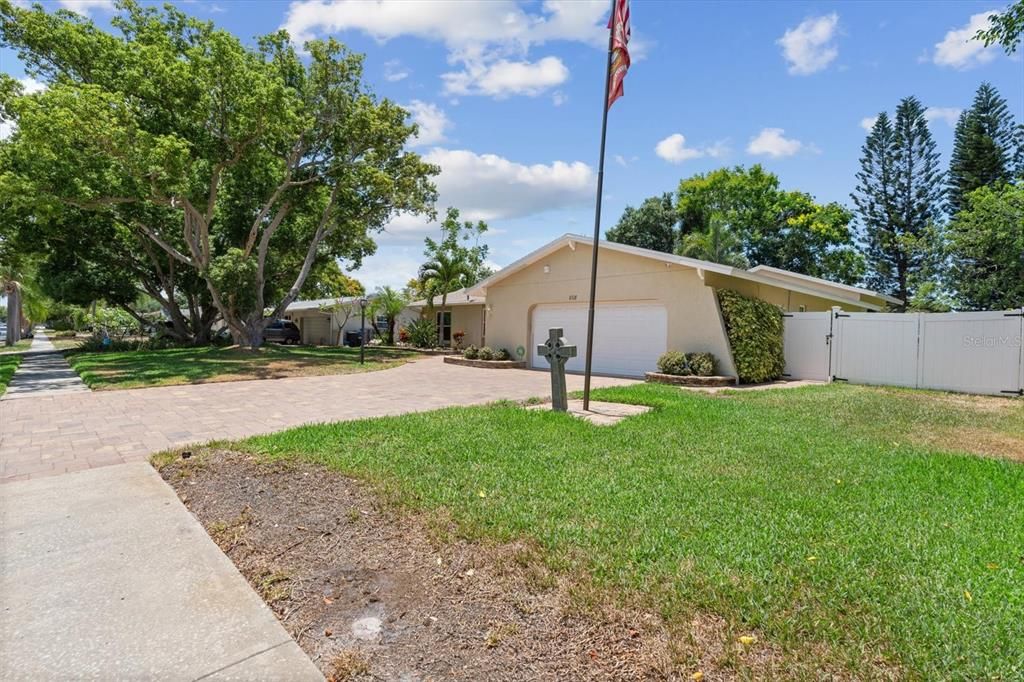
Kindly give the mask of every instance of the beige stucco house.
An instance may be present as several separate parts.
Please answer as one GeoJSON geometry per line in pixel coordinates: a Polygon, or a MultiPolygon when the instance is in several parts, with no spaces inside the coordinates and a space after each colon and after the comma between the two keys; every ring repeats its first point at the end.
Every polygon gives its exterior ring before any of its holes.
{"type": "Polygon", "coordinates": [[[485,301],[483,295],[473,295],[465,288],[448,293],[443,305],[442,296],[437,296],[432,299],[432,305],[428,307],[426,299],[411,303],[408,309],[412,315],[432,315],[438,329],[439,339],[443,345],[450,345],[453,333],[464,332],[463,347],[471,345],[480,346],[485,345],[486,328],[485,301]]]}
{"type": "MultiPolygon", "coordinates": [[[[787,311],[826,311],[837,305],[848,311],[877,311],[898,300],[868,290],[768,267],[755,267],[750,270],[604,241],[600,242],[595,324],[594,372],[611,375],[640,376],[656,367],[656,359],[667,350],[712,352],[719,360],[720,374],[736,375],[715,291],[724,288],[775,303],[787,311]]],[[[466,331],[466,343],[507,349],[533,367],[547,369],[546,361],[535,354],[536,346],[544,341],[551,327],[562,327],[567,339],[578,346],[578,356],[567,364],[569,371],[582,371],[584,364],[592,239],[568,233],[506,267],[470,289],[448,295],[452,328],[466,331]]]]}
{"type": "MultiPolygon", "coordinates": [[[[306,345],[344,345],[345,332],[359,332],[362,322],[359,304],[359,297],[346,297],[295,301],[286,308],[283,317],[294,322],[299,327],[302,343],[306,345]]],[[[365,328],[372,334],[374,329],[381,334],[386,334],[387,320],[382,316],[373,317],[368,314],[365,320],[365,328]]],[[[411,312],[400,316],[396,323],[396,331],[414,317],[411,312]]],[[[369,295],[368,299],[372,300],[373,295],[369,295]]]]}

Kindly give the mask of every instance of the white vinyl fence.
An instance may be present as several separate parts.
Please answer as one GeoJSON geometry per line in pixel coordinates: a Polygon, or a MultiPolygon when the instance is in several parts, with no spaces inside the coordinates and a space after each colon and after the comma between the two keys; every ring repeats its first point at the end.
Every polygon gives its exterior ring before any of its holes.
{"type": "Polygon", "coordinates": [[[838,309],[828,312],[786,314],[784,330],[785,373],[788,378],[901,386],[998,395],[1024,395],[1024,311],[1020,310],[959,313],[845,313],[838,309]]]}

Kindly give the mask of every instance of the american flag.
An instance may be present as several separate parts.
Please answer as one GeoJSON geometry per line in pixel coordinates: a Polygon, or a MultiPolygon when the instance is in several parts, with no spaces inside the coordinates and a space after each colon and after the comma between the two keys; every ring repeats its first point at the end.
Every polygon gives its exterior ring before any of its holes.
{"type": "Polygon", "coordinates": [[[610,73],[609,93],[607,105],[608,109],[620,97],[624,94],[623,87],[623,82],[630,65],[630,58],[627,47],[630,36],[630,16],[628,0],[614,0],[614,5],[608,26],[611,31],[611,37],[612,59],[610,73]]]}

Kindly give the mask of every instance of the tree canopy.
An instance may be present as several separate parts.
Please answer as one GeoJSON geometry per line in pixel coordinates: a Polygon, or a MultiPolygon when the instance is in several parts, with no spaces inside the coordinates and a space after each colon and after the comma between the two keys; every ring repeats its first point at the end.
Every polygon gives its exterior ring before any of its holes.
{"type": "Polygon", "coordinates": [[[906,303],[914,298],[917,287],[933,278],[939,246],[938,223],[941,216],[944,198],[943,175],[938,166],[939,155],[927,124],[924,108],[916,98],[908,97],[899,102],[894,123],[884,111],[880,113],[862,149],[857,188],[852,196],[863,228],[869,270],[866,281],[875,290],[900,298],[906,303]]]}
{"type": "Polygon", "coordinates": [[[265,326],[296,298],[317,262],[342,258],[356,264],[375,248],[371,235],[399,213],[430,212],[435,194],[430,178],[438,170],[404,148],[415,129],[404,110],[386,99],[378,100],[362,84],[362,59],[334,40],[307,42],[308,60],[302,60],[283,31],[259,38],[255,48],[246,47],[233,34],[167,6],[161,10],[124,0],[111,23],[121,35],[109,35],[78,14],[0,5],[2,43],[16,50],[31,75],[48,83],[47,90],[25,97],[7,75],[2,77],[0,106],[19,123],[3,158],[2,183],[7,201],[18,203],[42,225],[69,207],[98,214],[196,275],[238,342],[259,346],[265,326]]]}
{"type": "Polygon", "coordinates": [[[779,178],[757,164],[748,169],[741,166],[721,169],[683,179],[679,184],[677,208],[680,224],[679,252],[685,255],[720,253],[728,264],[766,265],[849,284],[857,282],[863,274],[863,260],[856,247],[851,226],[852,214],[838,203],[818,204],[808,193],[781,189],[779,178]]]}
{"type": "Polygon", "coordinates": [[[1015,175],[1024,173],[1024,140],[1017,140],[1019,129],[1006,102],[992,85],[986,82],[979,86],[971,107],[961,113],[956,127],[948,177],[948,197],[950,213],[954,215],[963,207],[964,197],[978,187],[1009,181],[1015,175]]]}
{"type": "Polygon", "coordinates": [[[680,221],[674,202],[672,193],[667,192],[661,195],[645,199],[638,208],[627,206],[615,227],[606,231],[606,239],[613,242],[669,253],[675,253],[677,237],[677,225],[680,221]]]}
{"type": "Polygon", "coordinates": [[[949,224],[947,249],[950,257],[950,266],[946,278],[949,288],[956,293],[960,307],[975,310],[998,310],[1019,307],[1024,299],[1024,185],[1001,184],[993,187],[980,187],[966,196],[964,207],[949,224]]]}

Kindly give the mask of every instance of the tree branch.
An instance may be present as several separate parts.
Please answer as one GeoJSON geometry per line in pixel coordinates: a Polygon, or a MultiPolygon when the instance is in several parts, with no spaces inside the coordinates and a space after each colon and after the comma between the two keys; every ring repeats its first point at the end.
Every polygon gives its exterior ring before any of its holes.
{"type": "Polygon", "coordinates": [[[133,221],[133,224],[171,256],[182,262],[191,266],[196,267],[196,263],[178,250],[163,240],[145,225],[137,221],[133,221]]]}
{"type": "Polygon", "coordinates": [[[320,245],[325,237],[332,231],[327,227],[331,211],[336,201],[340,186],[336,184],[333,188],[327,205],[324,210],[313,238],[309,246],[302,266],[293,284],[284,298],[278,303],[269,319],[276,319],[290,303],[295,300],[310,271],[320,245]]]}

